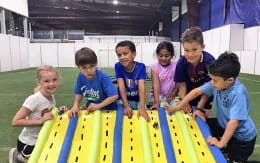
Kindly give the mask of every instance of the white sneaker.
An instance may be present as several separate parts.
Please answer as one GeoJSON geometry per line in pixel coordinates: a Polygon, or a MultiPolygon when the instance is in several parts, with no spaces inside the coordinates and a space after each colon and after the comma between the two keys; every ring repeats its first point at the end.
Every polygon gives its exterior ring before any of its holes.
{"type": "Polygon", "coordinates": [[[17,163],[16,158],[18,152],[16,148],[12,148],[9,152],[9,163],[17,163]]]}
{"type": "Polygon", "coordinates": [[[25,160],[24,159],[22,155],[18,152],[16,148],[12,148],[9,152],[9,163],[24,163],[25,160]]]}

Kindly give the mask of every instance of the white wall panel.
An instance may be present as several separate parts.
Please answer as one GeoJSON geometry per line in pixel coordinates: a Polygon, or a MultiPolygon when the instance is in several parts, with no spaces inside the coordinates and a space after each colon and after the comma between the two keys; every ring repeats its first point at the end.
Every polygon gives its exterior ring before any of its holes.
{"type": "Polygon", "coordinates": [[[98,57],[98,66],[101,67],[109,67],[109,44],[100,44],[98,49],[96,50],[95,51],[98,57]]]}
{"type": "Polygon", "coordinates": [[[36,67],[40,66],[42,62],[41,59],[42,61],[41,52],[41,44],[39,43],[30,43],[29,46],[29,61],[30,67],[36,67]]]}
{"type": "Polygon", "coordinates": [[[10,35],[8,35],[0,34],[0,46],[1,44],[0,49],[0,67],[1,65],[0,70],[2,72],[7,71],[11,71],[12,69],[11,60],[10,47],[9,38],[10,40],[10,35]]]}
{"type": "Polygon", "coordinates": [[[47,64],[51,65],[55,67],[58,67],[58,54],[57,43],[42,43],[41,46],[41,52],[42,64],[47,64]]]}
{"type": "Polygon", "coordinates": [[[212,54],[213,54],[213,51],[212,51],[214,43],[213,45],[212,40],[213,31],[211,30],[203,32],[203,37],[205,46],[204,50],[212,54]]]}
{"type": "Polygon", "coordinates": [[[180,56],[181,51],[180,53],[181,47],[179,46],[182,46],[180,42],[172,42],[173,46],[174,46],[174,50],[175,56],[174,58],[179,58],[180,56]]]}
{"type": "Polygon", "coordinates": [[[147,66],[151,66],[150,65],[157,62],[156,51],[156,50],[158,43],[142,43],[141,49],[142,51],[141,50],[142,57],[141,59],[143,63],[147,66]]]}
{"type": "Polygon", "coordinates": [[[21,68],[28,68],[30,67],[29,58],[29,40],[28,38],[20,37],[20,46],[21,62],[21,68]]]}
{"type": "Polygon", "coordinates": [[[260,51],[256,51],[255,64],[255,75],[260,75],[260,51]]]}
{"type": "Polygon", "coordinates": [[[10,36],[10,48],[11,60],[12,70],[22,69],[20,68],[22,68],[21,63],[20,45],[19,41],[19,37],[14,36],[10,36]]]}
{"type": "Polygon", "coordinates": [[[212,33],[212,50],[209,52],[216,58],[219,56],[220,52],[220,43],[221,29],[219,28],[217,28],[213,30],[212,33]]]}
{"type": "MultiPolygon", "coordinates": [[[[131,40],[132,40],[131,37],[132,36],[126,36],[128,35],[124,36],[123,35],[121,36],[115,36],[114,42],[110,42],[113,43],[119,43],[120,41],[131,40]]],[[[135,43],[135,42],[134,41],[134,43],[135,43]]]]}
{"type": "MultiPolygon", "coordinates": [[[[244,25],[242,24],[231,24],[230,27],[230,38],[229,47],[229,51],[243,51],[244,49],[244,25]]],[[[225,35],[224,37],[226,37],[225,35]]]]}
{"type": "Polygon", "coordinates": [[[76,53],[76,51],[82,48],[87,46],[88,43],[76,43],[74,46],[74,50],[75,48],[74,53],[76,53]]]}
{"type": "Polygon", "coordinates": [[[135,43],[144,43],[145,41],[145,37],[143,36],[135,36],[133,37],[132,35],[131,40],[132,41],[135,43]]]}
{"type": "Polygon", "coordinates": [[[74,54],[75,53],[74,46],[76,44],[68,43],[59,43],[58,46],[58,67],[74,67],[75,63],[75,59],[74,54]]]}
{"type": "Polygon", "coordinates": [[[219,53],[222,53],[226,51],[229,51],[230,46],[229,48],[231,38],[230,31],[231,26],[229,25],[225,25],[227,26],[224,26],[220,28],[219,27],[220,33],[220,38],[219,45],[220,43],[219,48],[219,53]]]}
{"type": "Polygon", "coordinates": [[[109,67],[113,67],[114,68],[115,63],[118,62],[118,58],[116,52],[115,53],[115,48],[117,44],[115,43],[113,44],[109,44],[108,48],[109,50],[108,49],[109,61],[109,67]]]}
{"type": "MultiPolygon", "coordinates": [[[[238,56],[239,60],[240,64],[241,64],[241,53],[244,51],[232,51],[238,56]]],[[[241,66],[242,66],[243,65],[241,65],[241,66]]]]}
{"type": "Polygon", "coordinates": [[[101,45],[103,43],[115,43],[116,41],[116,40],[115,36],[102,36],[100,40],[101,45]]]}
{"type": "Polygon", "coordinates": [[[257,49],[257,41],[258,31],[257,27],[252,27],[250,28],[246,28],[244,32],[244,49],[245,51],[250,50],[256,51],[257,49]]]}
{"type": "Polygon", "coordinates": [[[241,57],[240,61],[241,65],[241,72],[244,73],[254,74],[255,68],[255,51],[242,51],[241,53],[241,57]]]}
{"type": "Polygon", "coordinates": [[[152,42],[156,42],[157,41],[157,37],[155,36],[145,36],[145,42],[147,43],[152,42]]]}
{"type": "Polygon", "coordinates": [[[135,61],[142,62],[144,61],[142,60],[143,58],[142,54],[143,56],[142,51],[142,44],[138,43],[134,45],[136,46],[136,54],[135,61]]]}
{"type": "Polygon", "coordinates": [[[260,25],[258,26],[257,27],[257,40],[258,38],[257,43],[258,43],[257,46],[257,51],[260,51],[260,25]]]}

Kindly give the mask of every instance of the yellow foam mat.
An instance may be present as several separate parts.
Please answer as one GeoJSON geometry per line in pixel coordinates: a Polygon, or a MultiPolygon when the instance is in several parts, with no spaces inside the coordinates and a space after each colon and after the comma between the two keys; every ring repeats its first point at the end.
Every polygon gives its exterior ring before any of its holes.
{"type": "MultiPolygon", "coordinates": [[[[196,151],[195,151],[201,163],[215,163],[215,160],[212,155],[204,139],[196,122],[191,116],[190,114],[184,114],[182,111],[181,113],[185,120],[186,124],[187,125],[189,129],[189,133],[192,139],[193,146],[194,146],[196,151]]],[[[172,142],[174,147],[174,151],[177,163],[178,162],[192,162],[192,160],[190,160],[189,153],[189,149],[185,148],[186,146],[183,134],[185,134],[181,132],[181,127],[182,127],[175,117],[175,115],[171,115],[171,116],[167,115],[167,119],[171,135],[172,142]]]]}
{"type": "Polygon", "coordinates": [[[128,118],[127,116],[124,116],[123,120],[122,135],[122,162],[144,162],[142,145],[141,138],[140,127],[137,117],[137,111],[134,111],[133,114],[132,118],[128,118]]]}
{"type": "Polygon", "coordinates": [[[151,110],[153,111],[148,111],[148,113],[151,119],[150,123],[148,123],[149,132],[151,143],[152,149],[152,153],[154,162],[163,163],[163,162],[167,162],[166,157],[165,151],[164,149],[162,135],[160,127],[161,126],[160,123],[159,118],[158,111],[155,111],[151,110]]]}
{"type": "Polygon", "coordinates": [[[69,124],[68,114],[67,112],[62,115],[55,118],[54,121],[52,128],[49,134],[48,139],[44,146],[43,150],[38,160],[39,163],[46,163],[53,162],[57,162],[59,154],[60,149],[61,149],[66,132],[68,124],[69,124]]]}
{"type": "MultiPolygon", "coordinates": [[[[133,111],[133,117],[128,119],[127,115],[123,117],[122,132],[122,147],[121,158],[123,163],[133,162],[138,163],[144,162],[144,157],[141,134],[140,124],[137,115],[137,111],[133,111]]],[[[92,138],[92,134],[94,123],[94,114],[81,111],[76,128],[67,162],[70,163],[82,163],[88,162],[88,153],[91,151],[90,146],[92,138]]],[[[57,162],[67,129],[69,122],[68,114],[67,112],[55,118],[49,135],[39,159],[39,162],[49,163],[53,162],[57,162]]],[[[111,163],[113,158],[113,148],[114,132],[116,117],[116,111],[101,111],[101,131],[100,147],[97,156],[97,162],[106,162],[111,163]]],[[[167,162],[160,125],[158,111],[149,110],[148,113],[151,119],[151,122],[147,123],[148,130],[150,138],[150,142],[152,149],[152,157],[153,162],[163,163],[167,162]]],[[[181,113],[189,129],[189,133],[196,151],[195,151],[201,163],[214,163],[215,161],[203,137],[195,120],[188,114],[181,113]]],[[[189,149],[185,148],[186,146],[181,130],[181,126],[174,115],[171,116],[167,115],[167,119],[169,127],[170,135],[172,140],[175,157],[177,162],[182,162],[187,163],[191,162],[189,155],[189,149]]]]}
{"type": "MultiPolygon", "coordinates": [[[[73,141],[68,160],[69,163],[76,162],[80,163],[83,162],[88,162],[88,157],[87,159],[88,154],[91,149],[89,148],[90,146],[92,134],[93,126],[95,125],[93,122],[93,113],[87,114],[86,111],[82,111],[79,117],[78,122],[73,140],[73,141]]],[[[116,115],[116,112],[106,111],[102,111],[101,114],[101,121],[102,119],[101,126],[101,132],[100,153],[97,155],[99,156],[97,160],[100,160],[97,162],[112,162],[113,143],[114,127],[116,115]]]]}

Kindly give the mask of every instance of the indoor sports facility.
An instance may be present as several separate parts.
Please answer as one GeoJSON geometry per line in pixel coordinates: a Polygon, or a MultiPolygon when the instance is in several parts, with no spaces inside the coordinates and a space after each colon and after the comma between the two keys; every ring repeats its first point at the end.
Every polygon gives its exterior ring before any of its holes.
{"type": "MultiPolygon", "coordinates": [[[[171,42],[174,47],[174,60],[180,59],[185,53],[181,39],[183,32],[190,27],[199,27],[202,32],[205,46],[203,50],[210,53],[216,58],[225,51],[233,52],[238,56],[241,67],[238,79],[244,84],[248,92],[251,109],[250,114],[259,134],[260,128],[260,114],[259,110],[260,82],[260,0],[250,0],[250,2],[242,0],[87,0],[0,0],[0,124],[0,162],[5,163],[10,162],[9,150],[16,148],[18,136],[24,127],[12,127],[12,120],[26,98],[34,93],[34,89],[37,85],[35,74],[36,68],[44,64],[56,67],[60,74],[60,86],[55,93],[56,107],[64,105],[70,109],[73,104],[74,96],[73,89],[79,71],[75,63],[75,52],[84,47],[88,47],[96,53],[98,62],[97,67],[107,73],[111,78],[115,80],[115,63],[119,61],[114,47],[121,41],[130,40],[135,44],[136,50],[135,61],[144,63],[146,67],[147,78],[145,82],[146,104],[149,105],[150,89],[152,85],[150,66],[157,61],[156,48],[160,42],[165,41],[171,42]]],[[[169,115],[162,106],[159,110],[147,110],[152,122],[146,122],[142,117],[138,118],[135,110],[132,118],[124,117],[120,107],[113,110],[105,110],[88,113],[83,109],[77,118],[68,118],[68,111],[61,114],[55,108],[53,112],[55,118],[44,123],[29,163],[46,162],[72,163],[77,162],[112,162],[133,163],[147,162],[162,163],[166,162],[191,163],[220,163],[229,161],[225,153],[215,146],[209,145],[206,141],[211,134],[205,122],[198,118],[193,118],[191,114],[185,114],[181,111],[169,115]]],[[[260,141],[257,136],[253,154],[248,158],[248,163],[260,163],[260,141]]],[[[216,117],[215,109],[213,105],[211,117],[216,117]]]]}

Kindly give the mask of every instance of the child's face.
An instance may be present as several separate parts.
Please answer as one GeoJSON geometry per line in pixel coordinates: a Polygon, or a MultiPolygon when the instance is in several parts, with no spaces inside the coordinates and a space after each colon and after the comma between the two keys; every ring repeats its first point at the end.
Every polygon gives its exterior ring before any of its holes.
{"type": "Polygon", "coordinates": [[[81,72],[82,72],[87,79],[90,80],[94,79],[96,72],[96,64],[87,64],[85,65],[79,65],[78,68],[80,71],[81,72]]]}
{"type": "Polygon", "coordinates": [[[183,45],[184,51],[184,55],[188,62],[194,65],[197,65],[199,62],[201,58],[202,54],[202,52],[205,46],[199,43],[194,41],[195,42],[184,42],[183,45]]]}
{"type": "Polygon", "coordinates": [[[160,65],[165,66],[169,65],[171,61],[172,58],[171,53],[172,52],[170,52],[166,49],[161,49],[157,55],[158,61],[160,65]]]}
{"type": "Polygon", "coordinates": [[[132,66],[134,59],[136,55],[136,53],[131,51],[129,48],[130,47],[124,46],[120,47],[117,47],[116,50],[117,56],[119,60],[119,61],[124,67],[128,68],[132,66]]]}
{"type": "Polygon", "coordinates": [[[212,80],[211,81],[213,87],[218,90],[224,90],[230,88],[231,86],[234,82],[234,78],[231,78],[224,80],[224,78],[210,74],[208,75],[210,76],[212,80]]]}
{"type": "Polygon", "coordinates": [[[57,72],[53,71],[42,71],[40,74],[40,78],[38,80],[38,84],[40,87],[40,91],[46,95],[50,95],[54,94],[59,85],[58,75],[57,72]]]}

